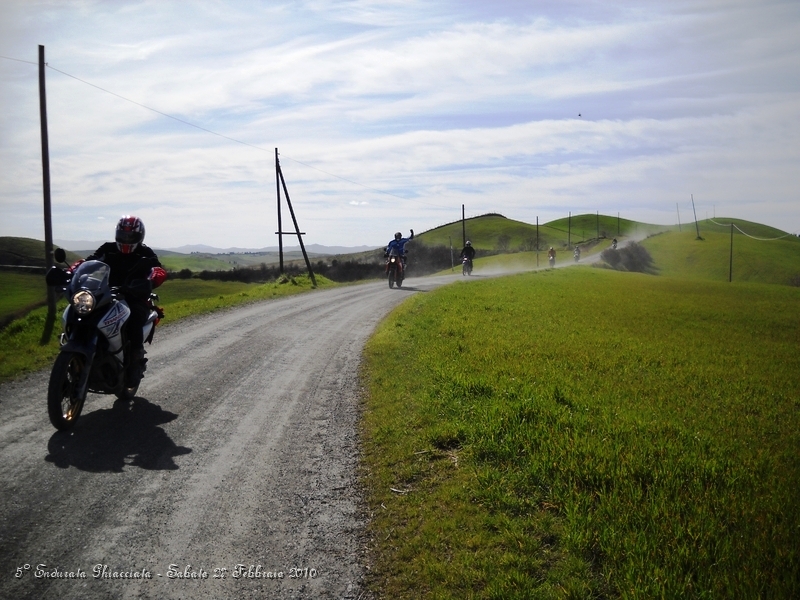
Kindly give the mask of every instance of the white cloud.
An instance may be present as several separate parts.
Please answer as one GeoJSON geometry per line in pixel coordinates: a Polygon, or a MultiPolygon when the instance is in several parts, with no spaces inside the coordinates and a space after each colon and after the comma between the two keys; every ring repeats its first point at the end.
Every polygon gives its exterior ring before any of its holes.
{"type": "MultiPolygon", "coordinates": [[[[800,8],[795,2],[616,2],[500,3],[311,2],[276,5],[256,2],[10,2],[0,9],[0,55],[36,62],[36,44],[45,43],[49,65],[131,100],[251,145],[237,143],[176,121],[48,68],[47,79],[52,184],[57,238],[108,237],[108,224],[129,211],[146,219],[150,242],[162,246],[199,243],[258,247],[275,243],[274,147],[279,147],[290,195],[309,243],[384,244],[386,235],[409,224],[417,231],[459,218],[462,203],[470,214],[492,211],[532,222],[584,211],[674,222],[674,207],[694,194],[697,202],[792,231],[800,231],[795,168],[800,150],[800,123],[795,113],[800,86],[800,8]]],[[[41,171],[36,65],[0,59],[0,234],[40,237],[41,171]]]]}

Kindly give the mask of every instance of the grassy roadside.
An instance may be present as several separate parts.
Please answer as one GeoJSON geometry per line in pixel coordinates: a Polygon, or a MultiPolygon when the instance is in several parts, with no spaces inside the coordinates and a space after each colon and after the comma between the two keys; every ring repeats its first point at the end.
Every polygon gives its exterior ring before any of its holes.
{"type": "MultiPolygon", "coordinates": [[[[276,298],[312,290],[311,282],[307,275],[302,275],[281,283],[255,284],[196,280],[168,280],[157,291],[160,297],[159,305],[165,309],[165,319],[160,326],[166,326],[179,319],[259,300],[276,298]]],[[[43,307],[33,310],[24,317],[13,322],[0,332],[0,383],[16,376],[43,368],[52,362],[58,351],[58,335],[60,331],[60,317],[66,305],[66,301],[60,300],[52,334],[46,343],[42,343],[42,336],[46,326],[47,308],[43,307]]],[[[318,288],[324,288],[338,285],[316,274],[318,288]]]]}
{"type": "Polygon", "coordinates": [[[365,481],[369,494],[375,550],[372,586],[384,598],[522,598],[625,597],[787,598],[800,596],[800,456],[800,356],[796,353],[800,327],[795,315],[800,291],[790,287],[689,281],[591,269],[569,269],[539,272],[445,288],[413,297],[386,320],[366,347],[364,375],[369,394],[363,427],[365,481]]]}

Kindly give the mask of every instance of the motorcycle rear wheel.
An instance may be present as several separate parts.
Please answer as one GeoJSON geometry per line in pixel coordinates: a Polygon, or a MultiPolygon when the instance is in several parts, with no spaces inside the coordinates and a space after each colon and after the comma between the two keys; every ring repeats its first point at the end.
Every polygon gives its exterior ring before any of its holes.
{"type": "Polygon", "coordinates": [[[85,401],[85,395],[81,397],[79,391],[81,377],[86,365],[84,356],[78,353],[62,352],[57,358],[52,369],[48,389],[48,415],[53,426],[60,431],[65,431],[73,427],[81,412],[85,401]]]}

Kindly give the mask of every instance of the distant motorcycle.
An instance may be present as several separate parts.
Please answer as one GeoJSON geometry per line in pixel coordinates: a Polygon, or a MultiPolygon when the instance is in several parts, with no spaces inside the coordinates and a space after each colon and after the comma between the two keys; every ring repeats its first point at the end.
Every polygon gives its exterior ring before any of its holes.
{"type": "Polygon", "coordinates": [[[462,259],[462,275],[465,276],[471,275],[473,268],[473,264],[472,260],[465,256],[462,259]]]}
{"type": "Polygon", "coordinates": [[[555,256],[552,256],[552,255],[548,257],[549,259],[549,265],[551,268],[555,266],[555,256]]]}
{"type": "Polygon", "coordinates": [[[612,240],[611,248],[615,250],[617,249],[617,240],[615,239],[612,240]]]}
{"type": "Polygon", "coordinates": [[[575,263],[578,263],[580,259],[580,253],[581,255],[580,249],[576,247],[573,254],[575,263]]]}
{"type": "MultiPolygon", "coordinates": [[[[130,385],[126,380],[131,354],[124,326],[131,313],[120,288],[109,286],[110,266],[100,261],[84,261],[72,274],[54,265],[46,275],[46,282],[64,293],[69,303],[62,316],[61,349],[52,368],[48,389],[47,402],[49,418],[55,428],[62,431],[71,429],[80,415],[88,392],[115,395],[122,400],[134,397],[140,385],[130,385]]],[[[154,303],[158,296],[150,293],[148,301],[150,311],[143,329],[144,342],[152,343],[155,327],[164,314],[154,303]]],[[[66,259],[64,249],[57,249],[54,256],[59,263],[66,259]]]]}
{"type": "Polygon", "coordinates": [[[396,249],[392,248],[386,255],[387,260],[385,270],[388,280],[390,289],[396,285],[400,288],[404,279],[404,269],[402,257],[396,249]]]}

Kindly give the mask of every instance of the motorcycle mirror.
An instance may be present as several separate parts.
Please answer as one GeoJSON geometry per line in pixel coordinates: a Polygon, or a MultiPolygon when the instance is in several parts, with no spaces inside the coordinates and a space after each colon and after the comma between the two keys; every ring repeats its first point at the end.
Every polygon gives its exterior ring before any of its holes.
{"type": "Polygon", "coordinates": [[[66,253],[64,249],[60,248],[56,248],[54,252],[54,257],[55,261],[61,263],[65,263],[66,261],[66,253]]]}

